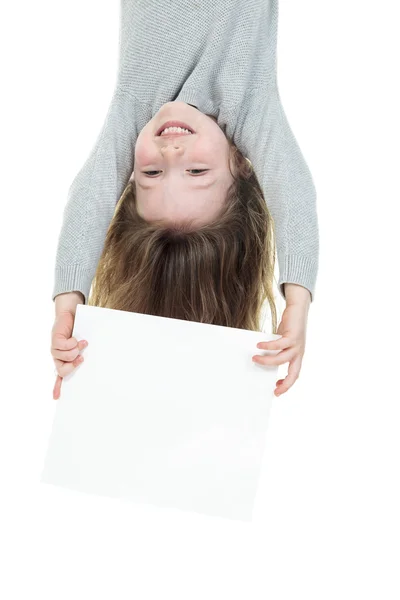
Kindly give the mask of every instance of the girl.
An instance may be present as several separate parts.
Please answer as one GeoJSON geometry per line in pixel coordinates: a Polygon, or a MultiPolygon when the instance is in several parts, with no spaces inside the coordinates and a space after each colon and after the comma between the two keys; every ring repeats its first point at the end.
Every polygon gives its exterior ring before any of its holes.
{"type": "Polygon", "coordinates": [[[288,390],[298,376],[305,347],[305,333],[309,306],[315,295],[319,247],[315,184],[282,109],[277,84],[276,53],[278,13],[278,0],[179,0],[168,2],[122,0],[117,82],[104,125],[87,160],[71,185],[57,250],[53,295],[57,316],[52,332],[52,352],[58,375],[52,397],[59,398],[61,379],[84,359],[79,353],[86,344],[71,337],[76,306],[80,302],[157,315],[258,330],[261,304],[268,299],[276,332],[276,313],[272,290],[276,243],[279,268],[278,289],[287,302],[277,333],[283,336],[278,341],[258,344],[258,348],[282,351],[274,356],[252,358],[262,364],[290,363],[286,379],[277,382],[276,396],[288,390]]]}

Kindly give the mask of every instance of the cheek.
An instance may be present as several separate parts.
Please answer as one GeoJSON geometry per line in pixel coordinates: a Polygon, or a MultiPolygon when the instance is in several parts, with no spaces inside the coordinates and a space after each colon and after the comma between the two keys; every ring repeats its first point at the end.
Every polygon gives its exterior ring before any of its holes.
{"type": "Polygon", "coordinates": [[[204,135],[202,139],[200,140],[197,148],[200,154],[203,158],[199,159],[207,162],[211,158],[219,157],[223,156],[226,151],[226,139],[222,138],[219,134],[212,129],[212,132],[204,135]]]}
{"type": "Polygon", "coordinates": [[[143,161],[144,148],[143,141],[143,137],[139,136],[136,142],[134,154],[134,157],[135,167],[140,165],[143,161]]]}
{"type": "Polygon", "coordinates": [[[139,166],[152,161],[151,156],[151,135],[143,129],[137,139],[135,146],[134,157],[135,162],[139,166]]]}

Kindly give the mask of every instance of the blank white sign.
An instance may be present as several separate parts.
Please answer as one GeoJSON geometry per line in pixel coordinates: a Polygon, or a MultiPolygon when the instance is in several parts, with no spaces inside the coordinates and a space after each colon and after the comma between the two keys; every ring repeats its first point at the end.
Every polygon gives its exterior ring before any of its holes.
{"type": "Polygon", "coordinates": [[[255,354],[276,354],[277,351],[261,351],[255,347],[258,342],[282,337],[264,333],[84,305],[77,305],[73,335],[78,340],[85,339],[90,343],[83,353],[86,360],[75,371],[63,379],[41,481],[84,492],[246,521],[251,521],[265,441],[268,420],[278,367],[257,365],[250,358],[255,354]]]}

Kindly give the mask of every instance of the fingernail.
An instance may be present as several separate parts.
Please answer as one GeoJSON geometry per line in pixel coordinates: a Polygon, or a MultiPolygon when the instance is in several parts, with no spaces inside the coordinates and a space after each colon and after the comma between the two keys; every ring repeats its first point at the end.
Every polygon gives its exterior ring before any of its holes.
{"type": "Polygon", "coordinates": [[[87,347],[88,343],[87,341],[83,341],[82,345],[84,346],[82,347],[87,347]]]}

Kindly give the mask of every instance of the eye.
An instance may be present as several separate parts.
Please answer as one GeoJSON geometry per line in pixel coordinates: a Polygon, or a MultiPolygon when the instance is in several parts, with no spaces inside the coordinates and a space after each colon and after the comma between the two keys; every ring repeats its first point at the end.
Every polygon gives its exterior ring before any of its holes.
{"type": "MultiPolygon", "coordinates": [[[[197,175],[210,170],[208,169],[190,169],[187,171],[192,172],[196,172],[193,174],[197,175]]],[[[152,177],[161,172],[162,171],[150,171],[146,172],[143,172],[143,174],[148,175],[146,176],[152,177]]]]}
{"type": "Polygon", "coordinates": [[[152,175],[158,173],[161,171],[151,171],[147,172],[143,172],[144,174],[150,176],[154,176],[152,175]]]}

